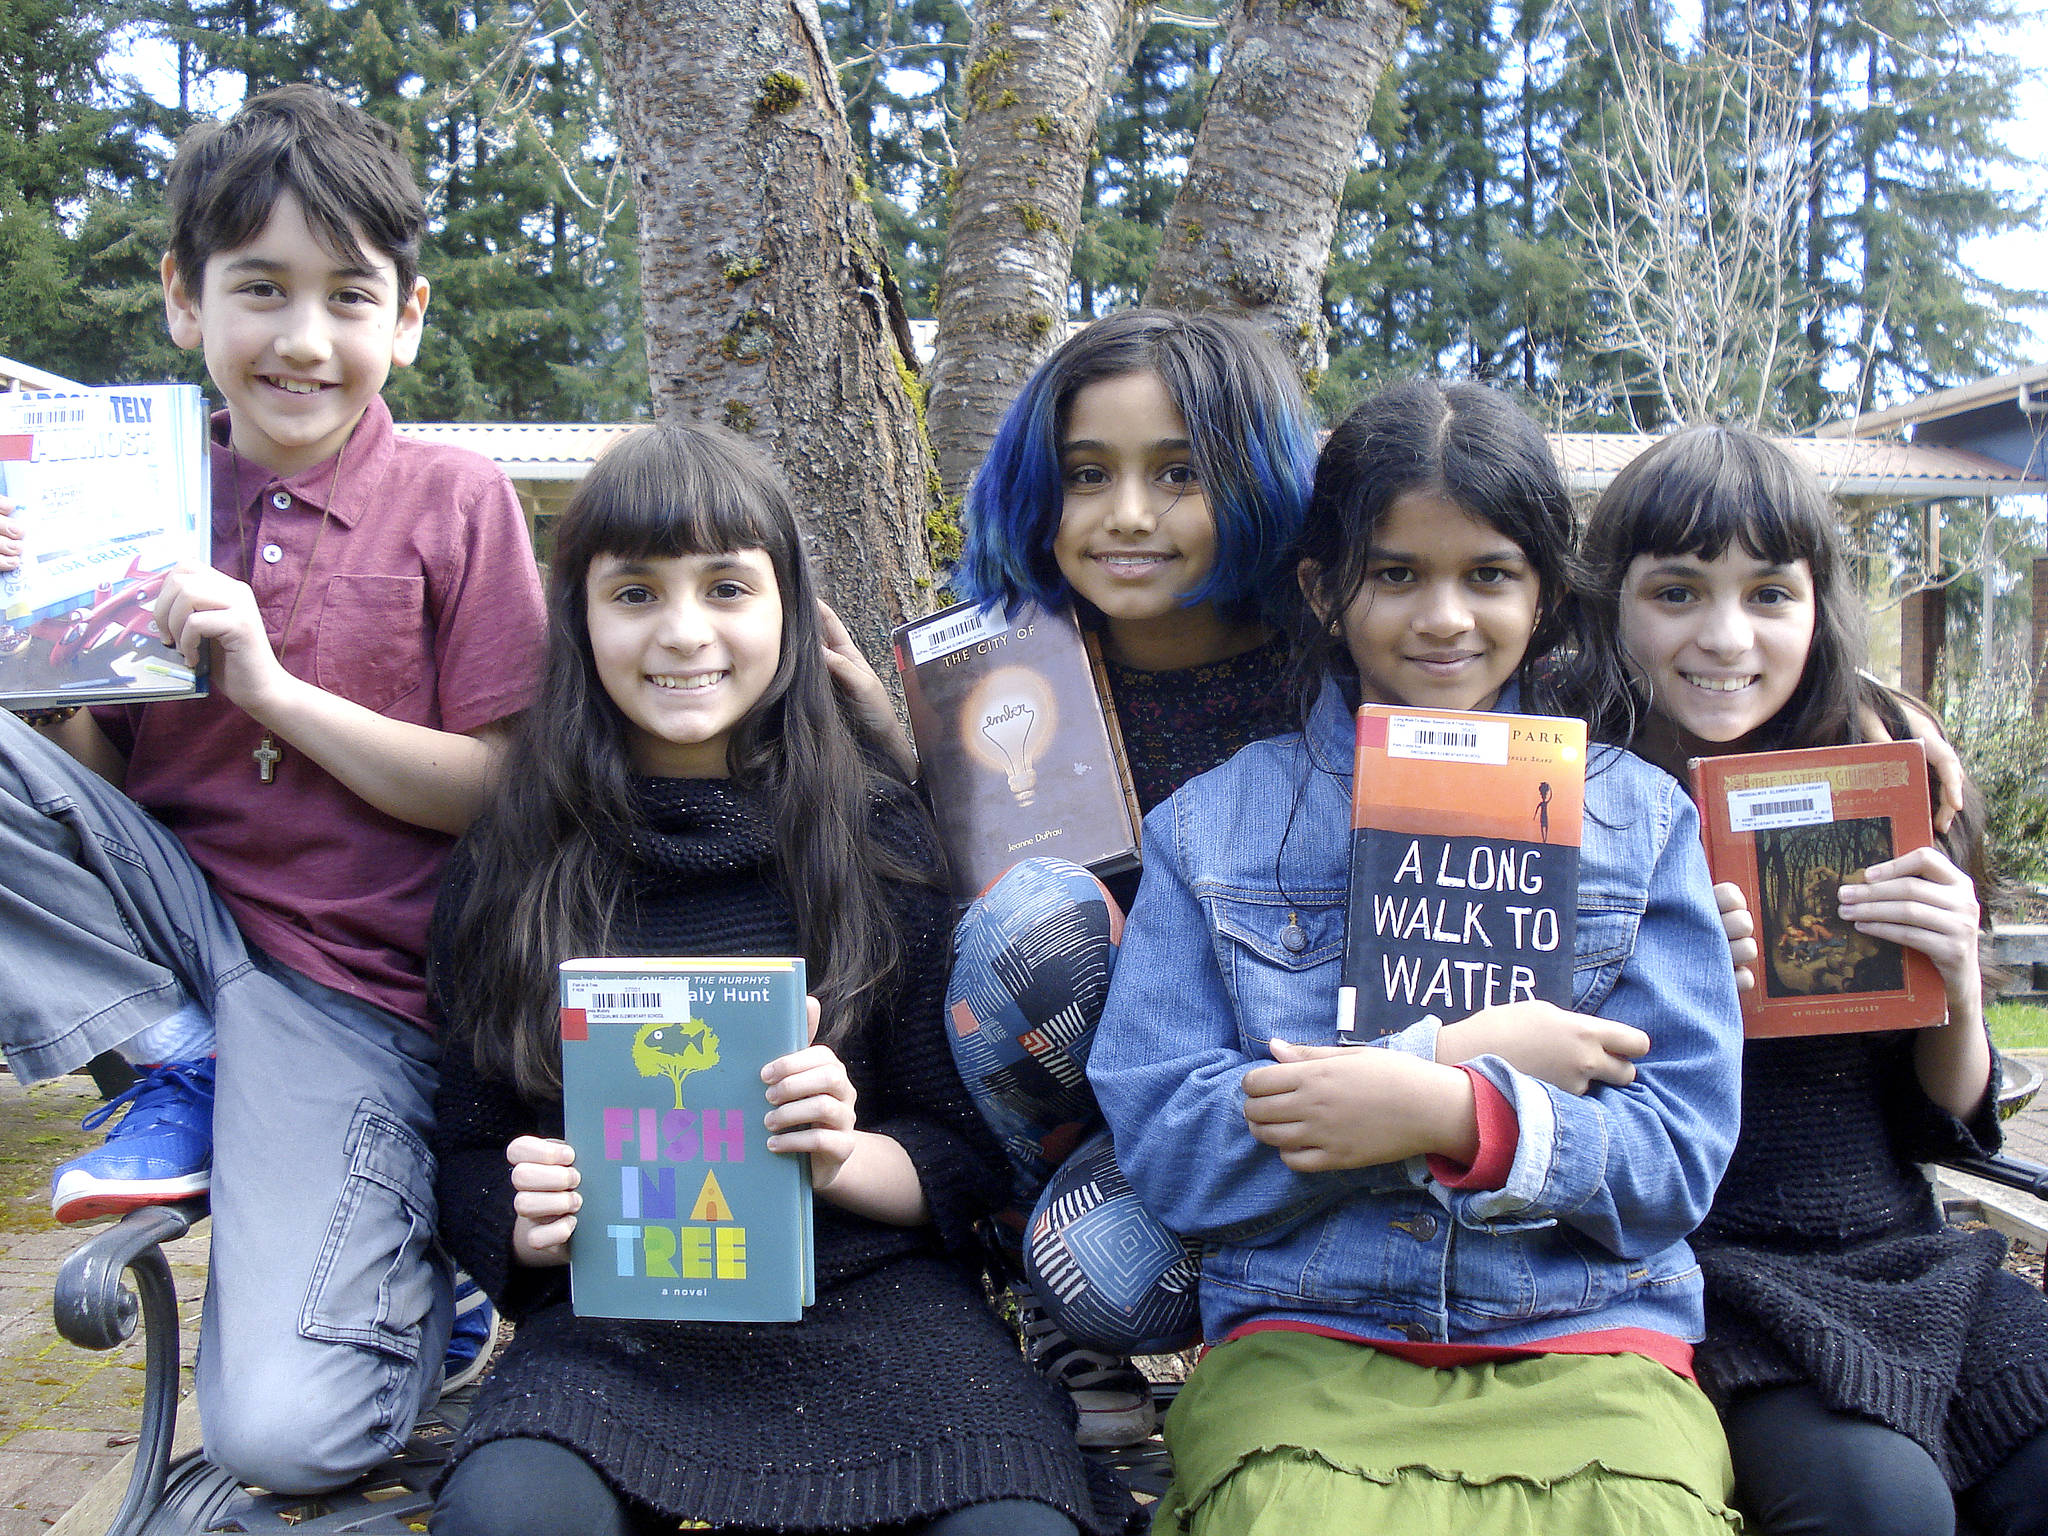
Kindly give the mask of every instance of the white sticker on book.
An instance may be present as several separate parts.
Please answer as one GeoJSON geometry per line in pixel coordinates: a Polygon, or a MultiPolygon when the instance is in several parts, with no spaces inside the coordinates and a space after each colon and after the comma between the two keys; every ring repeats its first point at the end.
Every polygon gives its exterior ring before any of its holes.
{"type": "Polygon", "coordinates": [[[693,989],[687,977],[656,977],[642,973],[633,975],[564,976],[565,1006],[583,1009],[591,1023],[639,1023],[689,1019],[701,994],[693,989]]]}
{"type": "Polygon", "coordinates": [[[1742,833],[1827,823],[1834,820],[1830,782],[1824,779],[1812,782],[1730,790],[1727,797],[1731,832],[1742,833]]]}
{"type": "Polygon", "coordinates": [[[1392,715],[1388,718],[1387,757],[1504,765],[1508,759],[1511,723],[1505,718],[1498,720],[1448,720],[1417,716],[1392,715]]]}
{"type": "Polygon", "coordinates": [[[964,613],[940,617],[906,631],[912,665],[922,665],[938,656],[1005,635],[1009,626],[1002,604],[994,603],[964,613]]]}

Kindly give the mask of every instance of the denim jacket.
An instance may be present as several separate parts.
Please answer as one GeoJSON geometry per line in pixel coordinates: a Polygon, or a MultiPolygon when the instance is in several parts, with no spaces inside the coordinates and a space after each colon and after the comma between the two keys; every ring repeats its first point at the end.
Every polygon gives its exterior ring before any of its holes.
{"type": "MultiPolygon", "coordinates": [[[[1143,878],[1087,1069],[1140,1202],[1171,1229],[1201,1242],[1203,1331],[1212,1341],[1255,1319],[1330,1324],[1360,1337],[1511,1345],[1598,1329],[1637,1327],[1694,1340],[1702,1333],[1700,1272],[1684,1239],[1704,1218],[1737,1134],[1741,1035],[1729,949],[1714,906],[1694,809],[1676,780],[1622,751],[1596,748],[1586,786],[1572,1006],[1644,1029],[1652,1042],[1632,1084],[1574,1096],[1485,1055],[1469,1063],[1507,1098],[1519,1119],[1519,1143],[1503,1188],[1460,1192],[1434,1181],[1425,1159],[1331,1172],[1296,1173],[1248,1132],[1241,1078],[1270,1057],[1269,1038],[1334,1045],[1347,878],[1354,725],[1338,688],[1327,684],[1306,733],[1256,743],[1183,787],[1145,819],[1143,878]]],[[[1432,1056],[1437,1026],[1425,1022],[1377,1044],[1432,1056]]]]}

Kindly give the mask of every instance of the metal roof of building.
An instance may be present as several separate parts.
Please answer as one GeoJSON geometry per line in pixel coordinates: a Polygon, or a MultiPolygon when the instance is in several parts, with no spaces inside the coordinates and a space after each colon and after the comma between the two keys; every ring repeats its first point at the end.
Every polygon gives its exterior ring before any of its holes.
{"type": "MultiPolygon", "coordinates": [[[[1909,444],[1895,439],[1851,440],[1781,437],[1772,439],[1818,475],[1833,495],[1915,501],[1998,494],[2048,494],[2048,479],[2030,479],[2019,470],[1966,450],[1909,444]]],[[[512,479],[531,481],[578,481],[606,446],[632,424],[547,424],[399,423],[396,430],[408,437],[468,448],[494,460],[512,479]]],[[[1548,434],[1570,489],[1578,494],[1601,491],[1621,468],[1659,439],[1649,434],[1548,434]]]]}
{"type": "Polygon", "coordinates": [[[2036,413],[2048,404],[2048,363],[2008,374],[1924,395],[1881,411],[1865,413],[1846,421],[1828,423],[1816,428],[1814,436],[1825,438],[1869,438],[1895,434],[1921,424],[2012,400],[2025,411],[2030,403],[2036,413]]]}
{"type": "MultiPolygon", "coordinates": [[[[1964,496],[2048,494],[2048,479],[2030,478],[2019,469],[1967,450],[1913,444],[1894,439],[1836,439],[1805,437],[1770,437],[1794,459],[1815,473],[1831,495],[1912,502],[1964,496]]],[[[1573,493],[1602,491],[1621,468],[1660,439],[1652,434],[1549,434],[1554,453],[1573,493]]]]}

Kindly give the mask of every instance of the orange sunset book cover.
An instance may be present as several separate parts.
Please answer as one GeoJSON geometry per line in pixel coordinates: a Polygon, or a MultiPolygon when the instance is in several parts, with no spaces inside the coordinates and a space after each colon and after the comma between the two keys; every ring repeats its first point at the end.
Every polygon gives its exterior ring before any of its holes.
{"type": "Polygon", "coordinates": [[[1536,998],[1569,1006],[1586,754],[1585,722],[1568,718],[1366,705],[1358,713],[1349,896],[1338,1024],[1340,1041],[1363,1043],[1432,1017],[1448,1023],[1497,1004],[1536,998]]]}

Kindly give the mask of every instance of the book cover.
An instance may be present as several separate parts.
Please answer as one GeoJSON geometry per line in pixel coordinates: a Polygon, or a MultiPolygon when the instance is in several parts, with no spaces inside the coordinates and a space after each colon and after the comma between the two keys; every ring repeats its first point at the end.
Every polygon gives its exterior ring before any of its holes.
{"type": "Polygon", "coordinates": [[[1363,1044],[1433,1016],[1447,1024],[1493,1005],[1532,999],[1570,1005],[1586,753],[1585,724],[1579,719],[1367,705],[1358,712],[1350,878],[1338,1017],[1340,1042],[1363,1044]]]}
{"type": "Polygon", "coordinates": [[[206,409],[197,386],[148,384],[50,393],[0,394],[0,495],[12,502],[27,545],[23,565],[0,577],[0,704],[20,708],[187,697],[205,691],[204,682],[155,632],[152,614],[167,571],[178,563],[206,566],[210,561],[211,507],[206,409]]]}
{"type": "Polygon", "coordinates": [[[1924,748],[1912,740],[1691,759],[1690,773],[1713,879],[1740,885],[1749,904],[1759,951],[1755,985],[1741,995],[1745,1035],[1759,1037],[1921,1027],[1941,1022],[1946,1015],[1946,991],[1935,965],[1919,952],[1859,932],[1838,917],[1836,892],[1862,869],[1933,842],[1930,795],[1924,748]]]}
{"type": "Polygon", "coordinates": [[[1093,641],[1067,612],[1052,613],[1025,603],[1007,616],[1001,605],[962,604],[900,627],[894,633],[895,653],[922,772],[959,900],[971,900],[1018,860],[1035,856],[1062,857],[1102,875],[1136,867],[1140,822],[1121,740],[1093,641]]]}
{"type": "Polygon", "coordinates": [[[698,1321],[796,1322],[814,1297],[810,1178],[807,1158],[768,1152],[761,1066],[807,1044],[803,960],[692,958],[572,959],[559,968],[565,1138],[576,1148],[583,1204],[570,1244],[572,1301],[578,1315],[698,1321]]]}

